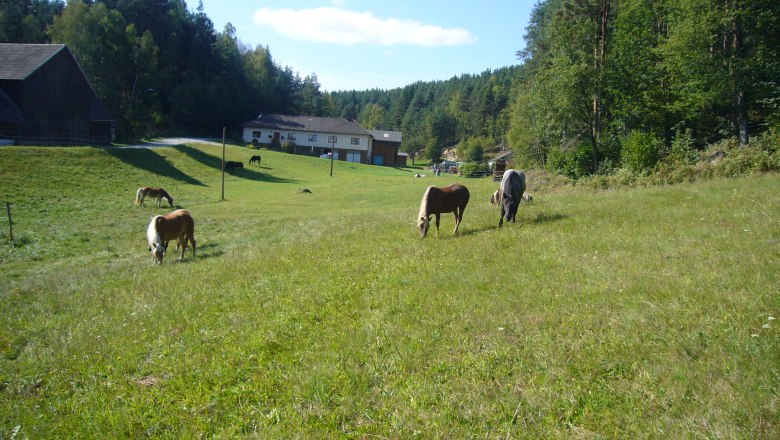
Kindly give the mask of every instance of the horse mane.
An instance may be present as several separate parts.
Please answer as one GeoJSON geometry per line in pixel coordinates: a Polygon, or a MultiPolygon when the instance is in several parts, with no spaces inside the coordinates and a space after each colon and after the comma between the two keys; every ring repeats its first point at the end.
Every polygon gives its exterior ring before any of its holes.
{"type": "Polygon", "coordinates": [[[141,195],[143,191],[144,188],[142,187],[138,189],[136,193],[135,203],[136,205],[140,205],[141,195]]]}
{"type": "Polygon", "coordinates": [[[428,218],[428,205],[429,195],[433,186],[429,186],[424,194],[420,204],[420,208],[418,216],[418,220],[422,218],[428,218]]]}
{"type": "Polygon", "coordinates": [[[158,219],[163,216],[158,215],[151,218],[147,231],[147,239],[150,247],[156,243],[158,243],[162,241],[158,231],[157,230],[157,223],[158,219]]]}

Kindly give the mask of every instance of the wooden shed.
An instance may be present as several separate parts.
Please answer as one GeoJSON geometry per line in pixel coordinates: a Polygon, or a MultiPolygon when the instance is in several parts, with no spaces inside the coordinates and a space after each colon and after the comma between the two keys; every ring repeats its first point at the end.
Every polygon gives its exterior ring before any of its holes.
{"type": "Polygon", "coordinates": [[[399,151],[402,141],[402,133],[397,131],[381,130],[369,130],[372,136],[372,159],[371,163],[375,165],[394,166],[406,166],[406,158],[400,158],[399,151]]]}
{"type": "Polygon", "coordinates": [[[16,44],[2,43],[0,47],[0,122],[0,138],[10,139],[23,144],[72,144],[109,143],[113,141],[115,120],[103,106],[71,51],[64,44],[16,44]]]}

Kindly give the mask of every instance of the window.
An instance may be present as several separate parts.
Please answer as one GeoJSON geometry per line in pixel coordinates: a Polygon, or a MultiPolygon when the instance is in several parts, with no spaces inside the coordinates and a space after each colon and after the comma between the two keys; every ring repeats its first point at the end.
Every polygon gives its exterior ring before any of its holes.
{"type": "Polygon", "coordinates": [[[318,142],[318,135],[316,134],[310,134],[308,137],[308,141],[310,142],[314,142],[314,143],[318,142]]]}
{"type": "Polygon", "coordinates": [[[351,140],[351,145],[360,145],[360,139],[356,137],[352,137],[351,140]]]}
{"type": "Polygon", "coordinates": [[[287,139],[290,141],[295,141],[296,139],[296,134],[294,133],[288,133],[287,139]]]}
{"type": "Polygon", "coordinates": [[[338,136],[332,135],[330,136],[328,136],[328,143],[333,144],[337,143],[338,142],[337,137],[338,136]]]}
{"type": "Polygon", "coordinates": [[[252,138],[260,138],[261,136],[261,131],[252,131],[252,138]]]}

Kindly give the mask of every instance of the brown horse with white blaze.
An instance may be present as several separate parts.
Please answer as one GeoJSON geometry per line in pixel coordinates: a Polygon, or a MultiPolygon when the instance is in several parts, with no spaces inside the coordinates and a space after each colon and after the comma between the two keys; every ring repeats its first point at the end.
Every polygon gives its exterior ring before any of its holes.
{"type": "Polygon", "coordinates": [[[421,201],[418,219],[418,227],[420,234],[420,238],[424,238],[427,234],[430,224],[431,216],[435,215],[437,235],[438,236],[440,221],[440,213],[446,213],[453,212],[455,217],[455,228],[452,235],[457,235],[462,216],[470,197],[468,189],[464,186],[460,184],[452,184],[445,187],[436,187],[432,186],[428,187],[421,201]]]}
{"type": "Polygon", "coordinates": [[[135,204],[139,206],[144,206],[144,201],[145,197],[151,197],[155,199],[155,206],[161,206],[161,200],[164,198],[168,200],[170,207],[173,207],[173,199],[165,189],[146,186],[138,189],[136,195],[135,204]]]}
{"type": "Polygon", "coordinates": [[[181,258],[183,261],[188,239],[191,244],[194,258],[196,253],[196,242],[194,238],[194,220],[188,211],[180,209],[165,215],[159,215],[152,218],[147,230],[148,248],[151,251],[154,263],[162,264],[167,247],[168,240],[177,240],[177,248],[181,246],[181,258]]]}

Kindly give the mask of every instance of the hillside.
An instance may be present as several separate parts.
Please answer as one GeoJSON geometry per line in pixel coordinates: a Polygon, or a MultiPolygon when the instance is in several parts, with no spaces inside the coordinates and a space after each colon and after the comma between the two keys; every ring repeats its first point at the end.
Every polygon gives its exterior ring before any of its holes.
{"type": "MultiPolygon", "coordinates": [[[[780,436],[778,342],[780,235],[780,175],[769,174],[658,187],[603,191],[579,189],[545,192],[530,181],[536,200],[519,208],[518,223],[497,228],[498,212],[488,201],[497,185],[488,179],[413,177],[418,172],[336,162],[331,178],[329,161],[261,150],[262,164],[225,177],[225,201],[221,201],[220,146],[188,145],[150,149],[0,147],[0,202],[12,201],[15,241],[9,242],[6,218],[0,224],[0,437],[337,437],[430,438],[693,437],[774,438],[780,436]],[[134,191],[141,185],[163,186],[196,220],[197,257],[177,262],[172,251],[162,266],[153,266],[144,239],[149,217],[171,209],[133,206],[134,191]],[[460,181],[472,191],[459,237],[452,237],[453,215],[443,215],[440,236],[419,240],[414,222],[425,187],[460,181]]],[[[229,145],[226,159],[247,162],[254,151],[229,145]]]]}

